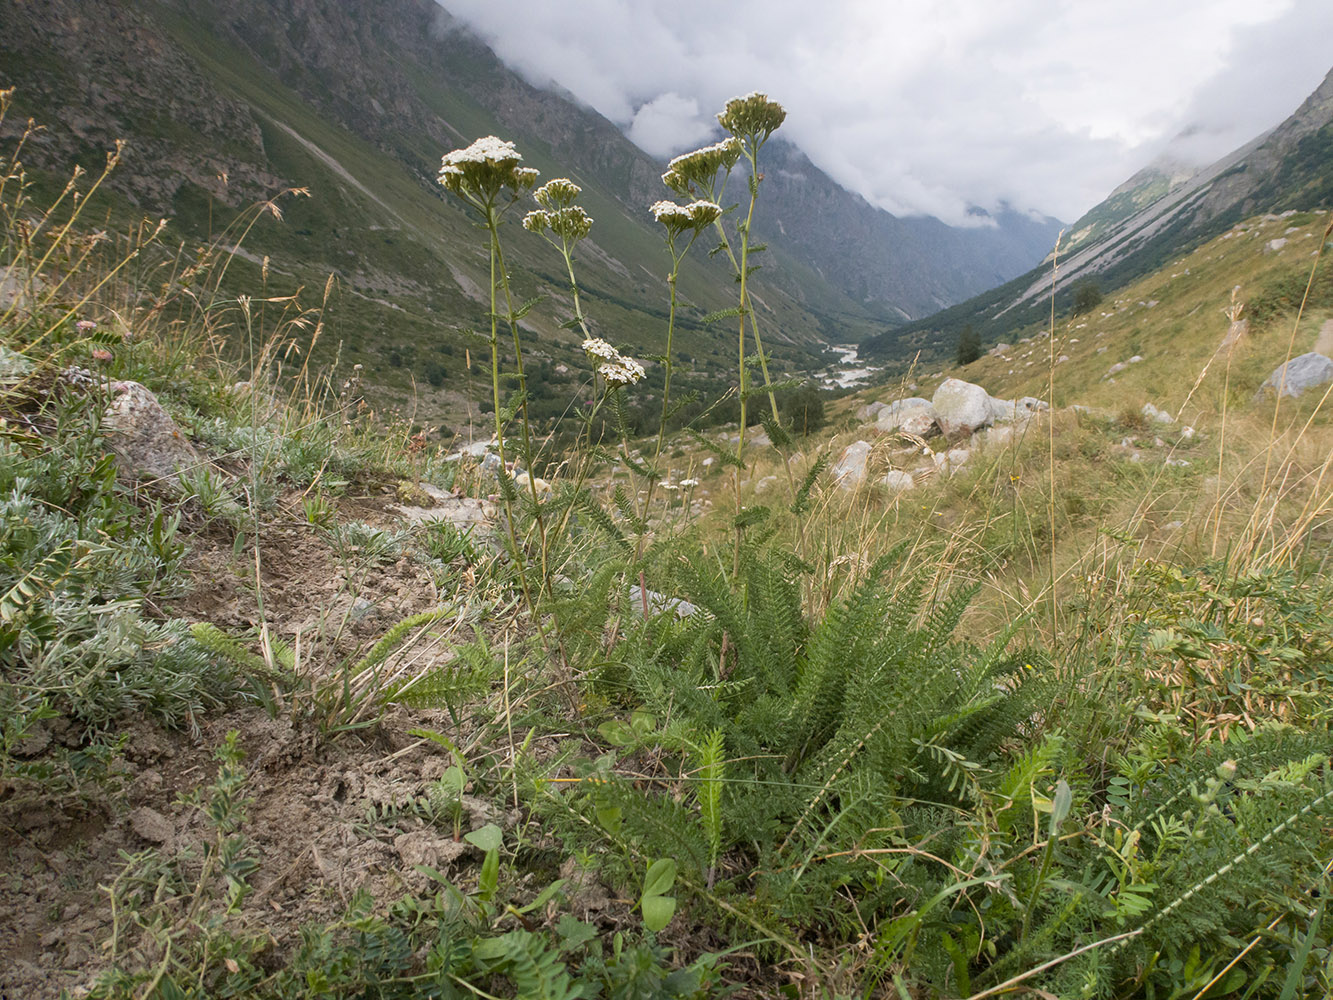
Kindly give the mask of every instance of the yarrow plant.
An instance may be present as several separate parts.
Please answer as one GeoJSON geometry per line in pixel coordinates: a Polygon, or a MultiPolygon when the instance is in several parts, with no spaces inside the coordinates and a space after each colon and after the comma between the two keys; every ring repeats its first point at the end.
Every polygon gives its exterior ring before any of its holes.
{"type": "Polygon", "coordinates": [[[667,171],[662,176],[662,181],[670,190],[683,197],[690,197],[695,190],[712,193],[717,176],[720,171],[729,172],[737,163],[742,153],[741,141],[733,136],[722,141],[676,157],[669,162],[667,171]]]}
{"type": "Polygon", "coordinates": [[[518,193],[529,190],[537,179],[538,170],[520,167],[522,157],[513,143],[494,136],[486,136],[475,141],[467,147],[444,154],[437,180],[448,191],[481,209],[496,202],[506,188],[518,193]]]}
{"type": "MultiPolygon", "coordinates": [[[[522,347],[519,335],[520,313],[515,311],[498,229],[504,212],[534,187],[539,171],[521,166],[522,156],[512,142],[487,135],[466,147],[443,155],[437,180],[443,187],[482,215],[489,238],[490,270],[490,332],[492,395],[496,438],[502,463],[506,460],[505,425],[517,414],[521,416],[521,448],[524,464],[531,470],[534,456],[527,402],[522,347]],[[512,335],[515,355],[515,374],[519,385],[515,403],[507,409],[501,405],[500,384],[497,295],[502,290],[505,302],[505,317],[512,335]]],[[[521,567],[522,557],[514,527],[512,485],[503,484],[501,491],[515,557],[520,560],[520,576],[527,591],[527,579],[521,567]]],[[[527,476],[533,506],[538,510],[537,526],[541,541],[542,581],[547,581],[545,528],[541,518],[535,476],[527,476]]]]}
{"type": "MultiPolygon", "coordinates": [[[[661,181],[678,196],[702,199],[689,206],[673,206],[672,202],[659,202],[653,212],[665,224],[683,226],[683,211],[701,204],[722,205],[725,188],[733,168],[744,158],[748,166],[749,205],[744,219],[735,225],[740,242],[739,256],[732,247],[721,219],[726,210],[720,208],[711,223],[720,237],[720,249],[726,252],[738,282],[738,391],[740,411],[740,428],[736,456],[738,464],[743,456],[747,419],[747,402],[750,394],[746,354],[747,327],[753,339],[771,411],[771,422],[765,421],[774,444],[781,446],[789,442],[780,427],[776,397],[749,291],[750,254],[763,248],[754,246],[751,240],[752,224],[762,175],[758,160],[761,147],[785,121],[786,109],[763,93],[755,92],[730,100],[716,118],[730,136],[718,142],[671,159],[661,181]]],[[[796,490],[789,465],[785,463],[791,489],[796,490]]]]}
{"type": "Polygon", "coordinates": [[[620,386],[636,384],[645,377],[645,369],[636,361],[624,356],[613,346],[603,339],[595,338],[584,341],[582,348],[596,366],[596,371],[609,385],[620,386]]]}

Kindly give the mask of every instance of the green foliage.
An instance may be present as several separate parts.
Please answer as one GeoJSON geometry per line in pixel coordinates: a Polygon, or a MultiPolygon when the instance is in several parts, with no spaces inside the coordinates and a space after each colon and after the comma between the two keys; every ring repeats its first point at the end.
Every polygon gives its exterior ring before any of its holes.
{"type": "Polygon", "coordinates": [[[1333,305],[1333,269],[1321,268],[1312,274],[1309,268],[1293,267],[1283,270],[1265,280],[1258,290],[1250,295],[1245,305],[1244,315],[1257,326],[1265,326],[1284,316],[1293,316],[1304,304],[1307,309],[1322,309],[1333,305]]]}
{"type": "MultiPolygon", "coordinates": [[[[626,1000],[674,1000],[704,995],[713,978],[717,958],[707,954],[688,968],[671,970],[666,951],[649,939],[635,943],[618,934],[605,944],[595,929],[564,912],[549,930],[520,926],[505,929],[501,922],[559,903],[559,883],[548,887],[527,905],[502,908],[492,901],[500,889],[498,854],[503,835],[491,825],[466,836],[485,852],[478,895],[466,896],[436,872],[428,872],[443,887],[434,897],[405,897],[390,905],[379,905],[363,890],[355,892],[340,920],[303,926],[288,958],[275,968],[269,937],[255,934],[240,909],[259,865],[241,832],[249,804],[241,752],[234,731],[217,751],[218,773],[212,784],[194,795],[214,834],[202,847],[202,868],[192,868],[190,851],[169,859],[152,851],[130,856],[109,888],[119,919],[108,949],[109,967],[100,974],[88,995],[95,1000],[138,995],[195,999],[240,995],[261,1000],[367,996],[390,1000],[412,1000],[424,996],[459,998],[498,988],[535,1000],[604,997],[626,1000]]],[[[671,881],[661,866],[651,881],[652,899],[645,911],[659,912],[671,881]]]]}
{"type": "Polygon", "coordinates": [[[0,441],[0,685],[3,701],[21,714],[42,705],[93,729],[105,728],[124,712],[147,711],[169,724],[180,724],[207,707],[220,705],[238,689],[233,672],[218,667],[181,622],[155,620],[145,615],[144,602],[170,594],[180,584],[176,571],[185,549],[178,537],[180,517],[159,506],[144,512],[117,486],[112,458],[99,445],[87,413],[70,409],[59,416],[60,428],[48,443],[0,441]]]}
{"type": "Polygon", "coordinates": [[[980,335],[971,324],[966,324],[958,336],[955,358],[956,363],[960,366],[965,366],[980,358],[982,354],[982,349],[980,335]]]}
{"type": "Polygon", "coordinates": [[[1088,279],[1081,282],[1075,286],[1072,303],[1072,314],[1076,316],[1083,315],[1090,312],[1103,301],[1103,294],[1100,286],[1096,281],[1088,279]]]}

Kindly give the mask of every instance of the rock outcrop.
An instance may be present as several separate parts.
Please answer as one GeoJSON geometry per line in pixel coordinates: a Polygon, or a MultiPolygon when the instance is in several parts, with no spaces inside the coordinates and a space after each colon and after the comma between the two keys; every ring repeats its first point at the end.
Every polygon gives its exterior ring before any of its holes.
{"type": "Polygon", "coordinates": [[[1292,359],[1274,370],[1260,388],[1259,395],[1272,391],[1279,395],[1297,398],[1307,390],[1333,381],[1333,360],[1319,353],[1310,352],[1292,359]]]}
{"type": "Polygon", "coordinates": [[[133,381],[115,381],[108,384],[112,397],[101,423],[107,445],[115,456],[122,476],[143,481],[176,481],[178,471],[201,464],[201,457],[151,391],[141,384],[133,381]]]}

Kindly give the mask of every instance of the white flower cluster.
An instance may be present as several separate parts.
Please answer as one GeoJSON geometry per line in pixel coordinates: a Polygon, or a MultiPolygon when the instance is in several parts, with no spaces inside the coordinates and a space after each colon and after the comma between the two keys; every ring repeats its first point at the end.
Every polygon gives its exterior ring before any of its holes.
{"type": "Polygon", "coordinates": [[[552,210],[539,209],[529,212],[523,219],[523,227],[527,230],[543,236],[549,228],[553,234],[567,244],[577,243],[588,235],[594,221],[581,206],[572,205],[552,210]]]}
{"type": "Polygon", "coordinates": [[[471,195],[489,201],[505,186],[517,191],[523,191],[532,187],[538,176],[537,169],[520,167],[522,158],[513,143],[494,136],[486,136],[475,141],[467,147],[446,153],[442,158],[437,182],[459,197],[471,195]]]}
{"type": "Polygon", "coordinates": [[[691,228],[701,230],[712,224],[722,213],[721,207],[714,202],[703,200],[696,200],[687,205],[682,205],[663,199],[653,204],[650,209],[656,220],[664,225],[674,234],[691,228]]]}
{"type": "Polygon", "coordinates": [[[729,171],[737,162],[742,152],[741,142],[736,137],[730,137],[719,142],[688,153],[682,154],[669,161],[667,172],[662,175],[662,181],[670,189],[683,196],[690,196],[693,185],[705,191],[711,191],[717,172],[722,169],[729,171]]]}
{"type": "Polygon", "coordinates": [[[641,364],[634,360],[623,356],[614,346],[599,337],[583,341],[582,348],[594,363],[601,361],[596,368],[597,373],[611,385],[630,385],[641,381],[645,376],[645,371],[641,364]]]}
{"type": "Polygon", "coordinates": [[[608,342],[600,338],[593,338],[583,341],[582,348],[590,358],[611,361],[620,357],[619,352],[608,342]]]}
{"type": "Polygon", "coordinates": [[[683,488],[689,489],[698,486],[701,482],[697,479],[691,478],[681,479],[679,485],[683,488]]]}
{"type": "Polygon", "coordinates": [[[549,181],[533,192],[533,196],[540,206],[548,210],[553,211],[569,206],[581,191],[581,187],[567,178],[556,178],[549,181]]]}
{"type": "Polygon", "coordinates": [[[597,371],[609,384],[624,385],[629,385],[637,383],[645,377],[646,373],[642,365],[630,358],[621,357],[618,362],[604,364],[598,367],[597,371]]]}

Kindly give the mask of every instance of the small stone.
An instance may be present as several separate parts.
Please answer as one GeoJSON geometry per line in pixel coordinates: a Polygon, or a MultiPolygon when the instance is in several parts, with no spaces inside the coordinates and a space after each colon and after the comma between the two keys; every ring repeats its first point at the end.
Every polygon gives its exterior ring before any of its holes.
{"type": "Polygon", "coordinates": [[[465,841],[455,841],[450,838],[443,838],[428,830],[421,830],[399,835],[394,841],[394,847],[405,866],[425,865],[436,868],[442,868],[466,853],[470,845],[465,841]]]}
{"type": "Polygon", "coordinates": [[[161,845],[171,840],[175,834],[175,829],[172,823],[160,813],[150,807],[142,806],[130,812],[129,817],[130,826],[138,836],[149,842],[161,845]]]}

